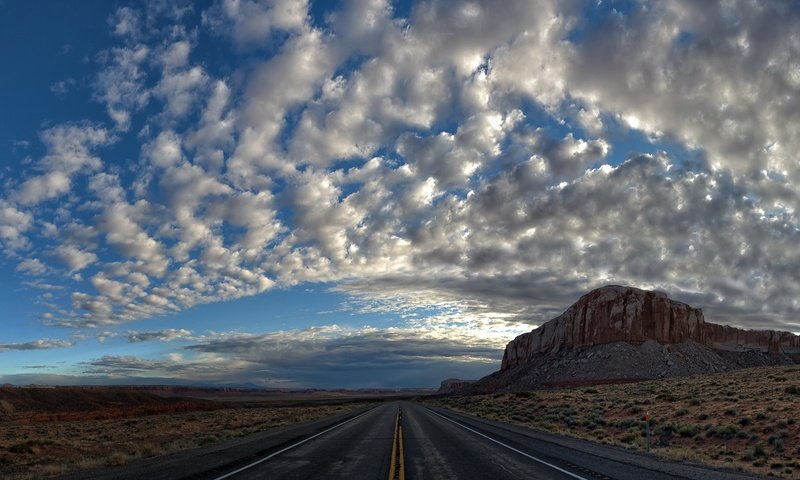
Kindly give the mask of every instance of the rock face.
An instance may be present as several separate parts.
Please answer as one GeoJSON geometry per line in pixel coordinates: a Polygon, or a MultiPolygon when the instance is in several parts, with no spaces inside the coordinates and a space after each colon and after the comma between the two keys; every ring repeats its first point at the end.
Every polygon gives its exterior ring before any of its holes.
{"type": "Polygon", "coordinates": [[[502,362],[501,372],[525,365],[541,354],[552,355],[566,349],[578,349],[619,342],[637,345],[652,341],[662,345],[679,344],[691,342],[719,352],[760,353],[794,362],[800,362],[800,337],[791,333],[766,330],[746,330],[705,322],[701,309],[669,299],[664,293],[619,286],[607,286],[595,290],[585,295],[558,317],[525,334],[518,336],[507,345],[502,362]]]}

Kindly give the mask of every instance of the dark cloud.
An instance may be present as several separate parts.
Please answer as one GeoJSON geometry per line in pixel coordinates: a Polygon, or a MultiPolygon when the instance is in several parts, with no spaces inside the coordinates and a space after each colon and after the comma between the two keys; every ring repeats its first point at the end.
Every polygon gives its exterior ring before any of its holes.
{"type": "Polygon", "coordinates": [[[156,360],[132,356],[108,355],[79,364],[87,378],[103,378],[125,383],[139,383],[161,378],[165,384],[187,379],[211,384],[250,383],[267,387],[289,386],[304,387],[434,387],[442,379],[441,375],[477,378],[493,371],[503,352],[487,340],[454,332],[452,337],[406,329],[377,330],[373,329],[350,330],[331,326],[299,331],[257,335],[231,333],[196,339],[196,343],[182,348],[182,353],[171,354],[162,359],[156,360]]]}
{"type": "Polygon", "coordinates": [[[58,348],[65,348],[73,346],[75,343],[70,341],[50,339],[43,339],[24,343],[14,343],[0,344],[0,352],[13,350],[22,351],[38,350],[58,348]]]}
{"type": "Polygon", "coordinates": [[[148,332],[140,332],[134,331],[125,333],[125,336],[130,343],[158,340],[156,341],[170,341],[187,337],[191,335],[191,331],[184,329],[165,329],[161,330],[148,332]]]}

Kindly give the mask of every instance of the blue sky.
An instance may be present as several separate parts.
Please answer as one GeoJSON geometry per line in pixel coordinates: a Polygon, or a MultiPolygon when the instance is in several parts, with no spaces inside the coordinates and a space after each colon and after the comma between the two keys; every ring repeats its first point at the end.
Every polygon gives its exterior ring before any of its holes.
{"type": "Polygon", "coordinates": [[[446,377],[477,378],[498,368],[505,342],[557,315],[587,290],[611,283],[658,289],[703,309],[709,322],[800,332],[800,228],[797,185],[800,178],[796,99],[800,93],[800,11],[791,3],[584,1],[491,2],[351,0],[336,2],[228,0],[201,2],[0,2],[0,158],[0,381],[16,383],[168,383],[251,384],[268,387],[356,387],[433,386],[446,377]]]}

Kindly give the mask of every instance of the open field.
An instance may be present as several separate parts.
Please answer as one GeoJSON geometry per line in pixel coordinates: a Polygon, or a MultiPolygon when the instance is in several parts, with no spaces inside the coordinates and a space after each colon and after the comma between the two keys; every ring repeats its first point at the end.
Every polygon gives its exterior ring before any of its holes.
{"type": "Polygon", "coordinates": [[[42,478],[81,469],[123,465],[135,460],[194,448],[276,427],[318,418],[363,406],[366,402],[343,398],[316,398],[307,402],[284,398],[267,401],[250,398],[239,402],[217,402],[184,398],[163,398],[148,393],[74,389],[12,389],[2,388],[0,395],[0,477],[7,479],[42,478]]]}
{"type": "Polygon", "coordinates": [[[482,417],[564,434],[608,444],[616,444],[638,449],[646,448],[644,415],[650,414],[651,446],[653,453],[674,459],[685,460],[787,478],[800,478],[800,366],[781,366],[739,370],[734,372],[664,380],[546,390],[499,393],[488,395],[442,397],[429,400],[433,404],[482,417]]]}

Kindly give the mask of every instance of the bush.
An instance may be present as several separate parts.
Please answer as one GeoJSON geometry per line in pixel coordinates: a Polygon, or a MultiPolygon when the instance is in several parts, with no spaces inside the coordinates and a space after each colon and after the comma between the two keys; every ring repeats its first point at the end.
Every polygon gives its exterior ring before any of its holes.
{"type": "Polygon", "coordinates": [[[699,433],[701,429],[697,425],[689,424],[680,424],[677,429],[677,433],[682,437],[693,437],[699,433]]]}
{"type": "Polygon", "coordinates": [[[8,451],[12,453],[22,454],[29,453],[33,453],[32,445],[28,442],[23,442],[25,443],[21,443],[13,445],[8,448],[8,451]]]}
{"type": "Polygon", "coordinates": [[[743,459],[748,461],[752,461],[759,457],[766,457],[765,451],[762,446],[758,445],[750,448],[744,453],[743,459]]]}
{"type": "Polygon", "coordinates": [[[706,433],[706,437],[711,437],[716,436],[723,439],[731,439],[735,437],[741,430],[738,428],[731,425],[725,426],[718,426],[715,428],[709,429],[706,433]]]}
{"type": "Polygon", "coordinates": [[[746,416],[742,417],[741,417],[739,421],[739,424],[743,426],[747,426],[751,425],[752,422],[750,418],[746,416]]]}
{"type": "Polygon", "coordinates": [[[800,395],[800,387],[792,385],[785,388],[785,393],[791,394],[800,395]]]}
{"type": "Polygon", "coordinates": [[[782,438],[775,438],[771,440],[771,444],[772,444],[775,451],[778,452],[782,452],[784,449],[784,442],[782,438]]]}
{"type": "Polygon", "coordinates": [[[636,440],[642,436],[638,430],[631,430],[626,433],[620,440],[624,443],[632,443],[636,440]]]}

